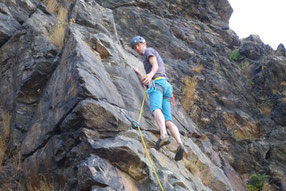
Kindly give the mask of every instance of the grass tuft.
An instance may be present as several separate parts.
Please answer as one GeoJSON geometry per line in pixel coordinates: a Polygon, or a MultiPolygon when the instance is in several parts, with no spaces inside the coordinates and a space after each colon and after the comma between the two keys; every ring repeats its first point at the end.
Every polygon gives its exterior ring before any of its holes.
{"type": "Polygon", "coordinates": [[[201,65],[193,68],[194,73],[198,74],[199,72],[200,74],[203,69],[203,66],[201,65]]]}
{"type": "Polygon", "coordinates": [[[9,112],[5,113],[7,114],[2,113],[1,118],[2,116],[2,133],[0,135],[0,166],[1,168],[5,155],[5,153],[9,136],[10,132],[10,127],[11,117],[9,112]]]}
{"type": "Polygon", "coordinates": [[[11,117],[9,112],[5,113],[7,114],[2,114],[2,121],[3,131],[3,135],[5,139],[8,139],[10,133],[10,129],[11,117]]]}
{"type": "Polygon", "coordinates": [[[250,177],[247,183],[248,191],[258,191],[262,190],[264,184],[269,177],[268,175],[264,174],[255,174],[251,176],[250,177]]]}
{"type": "Polygon", "coordinates": [[[45,3],[47,8],[51,13],[56,14],[56,12],[58,5],[57,0],[45,0],[44,3],[45,3]]]}
{"type": "Polygon", "coordinates": [[[37,185],[33,185],[28,183],[27,186],[27,190],[30,191],[55,191],[55,187],[53,182],[55,181],[51,180],[53,181],[48,181],[46,177],[42,175],[39,177],[41,177],[39,183],[37,185]]]}
{"type": "Polygon", "coordinates": [[[49,41],[53,44],[59,49],[61,49],[63,45],[64,42],[65,32],[68,25],[67,18],[68,13],[68,9],[65,7],[60,7],[58,11],[57,18],[57,23],[55,26],[55,27],[49,35],[48,37],[49,41]]]}
{"type": "Polygon", "coordinates": [[[233,50],[231,54],[231,59],[235,61],[238,61],[240,58],[240,54],[238,50],[233,50]]]}
{"type": "Polygon", "coordinates": [[[68,22],[68,18],[69,4],[73,3],[75,1],[73,0],[67,1],[64,3],[63,1],[51,0],[42,0],[42,2],[46,5],[47,9],[57,17],[57,22],[54,27],[49,33],[47,36],[48,40],[59,49],[61,49],[63,46],[66,28],[71,24],[75,22],[68,22]],[[69,3],[65,6],[63,5],[66,3],[69,3]]]}
{"type": "Polygon", "coordinates": [[[183,78],[183,81],[185,85],[184,90],[183,88],[184,97],[182,101],[182,105],[185,110],[186,111],[190,111],[190,110],[194,103],[195,99],[196,90],[198,81],[196,77],[191,77],[187,76],[183,78]]]}
{"type": "Polygon", "coordinates": [[[0,168],[1,168],[5,154],[6,148],[6,144],[5,139],[4,141],[1,135],[0,138],[0,168]]]}

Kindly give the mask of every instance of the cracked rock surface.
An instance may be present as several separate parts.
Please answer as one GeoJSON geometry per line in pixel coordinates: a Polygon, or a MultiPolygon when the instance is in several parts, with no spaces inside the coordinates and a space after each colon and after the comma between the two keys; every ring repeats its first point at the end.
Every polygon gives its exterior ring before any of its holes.
{"type": "Polygon", "coordinates": [[[35,0],[3,0],[0,5],[0,136],[6,138],[6,147],[3,161],[0,165],[0,189],[6,189],[9,183],[14,182],[12,190],[21,190],[17,183],[20,179],[36,186],[39,182],[39,175],[52,179],[56,190],[161,190],[145,151],[138,130],[132,128],[125,114],[136,120],[138,118],[144,93],[144,89],[132,68],[133,65],[143,71],[141,59],[129,46],[130,39],[137,34],[145,37],[148,45],[157,49],[164,60],[169,80],[173,86],[177,105],[172,108],[173,119],[180,131],[186,152],[182,161],[176,162],[174,158],[178,146],[173,137],[170,144],[157,151],[153,147],[159,136],[159,129],[150,113],[147,98],[141,121],[141,131],[161,183],[166,191],[203,190],[247,190],[246,181],[254,173],[265,173],[270,176],[266,190],[286,190],[285,148],[286,126],[286,65],[285,48],[282,44],[275,50],[262,42],[257,34],[244,39],[238,39],[237,35],[228,26],[228,21],[233,10],[227,0],[213,1],[200,0],[196,1],[94,0],[86,0],[62,1],[58,6],[65,6],[68,11],[68,21],[73,21],[67,25],[62,48],[56,47],[48,36],[58,24],[57,15],[49,10],[43,2],[35,0]],[[20,171],[13,164],[12,158],[20,155],[20,171]],[[232,59],[232,51],[238,52],[240,56],[232,59]],[[9,135],[4,135],[8,126],[9,135]]]}

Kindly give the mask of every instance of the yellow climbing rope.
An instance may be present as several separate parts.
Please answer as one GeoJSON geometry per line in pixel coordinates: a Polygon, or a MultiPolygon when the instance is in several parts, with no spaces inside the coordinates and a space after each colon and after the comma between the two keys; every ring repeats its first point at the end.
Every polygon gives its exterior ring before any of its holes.
{"type": "Polygon", "coordinates": [[[141,132],[140,125],[139,127],[141,117],[143,110],[144,103],[146,95],[146,91],[148,90],[145,90],[143,99],[140,112],[138,120],[138,129],[141,139],[147,155],[153,170],[158,182],[160,186],[162,191],[164,191],[163,187],[162,186],[158,176],[154,167],[153,162],[150,156],[147,148],[143,137],[141,132]]]}

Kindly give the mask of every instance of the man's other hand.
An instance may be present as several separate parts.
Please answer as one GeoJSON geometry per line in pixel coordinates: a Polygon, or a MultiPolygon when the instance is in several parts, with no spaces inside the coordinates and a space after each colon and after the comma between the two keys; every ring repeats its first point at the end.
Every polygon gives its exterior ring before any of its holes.
{"type": "Polygon", "coordinates": [[[153,76],[152,72],[149,73],[145,76],[143,77],[142,82],[144,85],[148,85],[151,81],[153,76]]]}

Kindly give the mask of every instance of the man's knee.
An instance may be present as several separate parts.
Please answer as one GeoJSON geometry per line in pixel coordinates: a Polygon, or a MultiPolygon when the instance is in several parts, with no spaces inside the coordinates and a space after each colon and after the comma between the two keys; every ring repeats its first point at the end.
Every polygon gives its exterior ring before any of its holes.
{"type": "Polygon", "coordinates": [[[168,127],[174,123],[170,120],[168,120],[165,122],[166,126],[167,127],[168,127]]]}
{"type": "Polygon", "coordinates": [[[154,116],[155,113],[162,112],[161,109],[157,108],[158,109],[154,109],[152,113],[154,116]]]}

